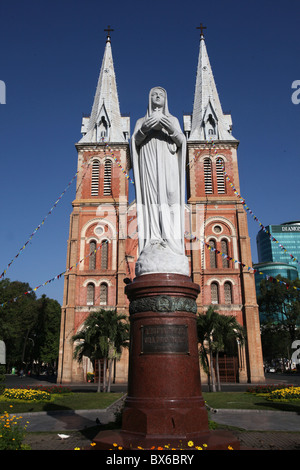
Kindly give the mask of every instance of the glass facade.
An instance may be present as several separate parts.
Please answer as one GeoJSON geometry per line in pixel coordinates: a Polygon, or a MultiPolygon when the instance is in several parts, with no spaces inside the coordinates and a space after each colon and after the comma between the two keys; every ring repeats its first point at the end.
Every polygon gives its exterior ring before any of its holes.
{"type": "Polygon", "coordinates": [[[265,263],[261,263],[255,264],[252,267],[258,271],[255,274],[255,278],[256,292],[258,296],[260,292],[260,282],[268,276],[276,278],[277,274],[278,275],[291,281],[297,280],[298,276],[298,271],[296,267],[288,264],[282,263],[278,263],[269,262],[265,263]]]}
{"type": "MultiPolygon", "coordinates": [[[[258,234],[256,239],[257,245],[258,259],[259,263],[272,263],[287,264],[297,269],[299,279],[300,277],[300,221],[295,221],[293,222],[289,222],[279,225],[270,225],[265,228],[270,233],[268,234],[261,230],[258,234]],[[292,260],[292,255],[296,259],[292,260]]],[[[281,274],[284,277],[289,277],[278,272],[275,276],[281,274]]],[[[268,275],[274,276],[272,273],[268,275]]]]}

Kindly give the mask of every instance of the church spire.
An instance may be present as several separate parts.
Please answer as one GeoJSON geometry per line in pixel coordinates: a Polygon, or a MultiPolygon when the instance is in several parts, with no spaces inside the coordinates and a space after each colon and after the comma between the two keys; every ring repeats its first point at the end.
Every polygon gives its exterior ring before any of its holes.
{"type": "Polygon", "coordinates": [[[223,113],[213,74],[206,48],[203,31],[206,27],[202,25],[196,29],[201,29],[200,38],[200,43],[198,63],[194,98],[193,111],[191,119],[190,128],[189,140],[235,140],[231,133],[231,116],[223,113]]]}
{"type": "Polygon", "coordinates": [[[79,143],[111,142],[109,143],[126,142],[129,136],[129,126],[128,119],[121,116],[118,97],[116,81],[112,53],[110,32],[114,30],[109,27],[106,30],[107,36],[104,54],[91,113],[90,117],[83,118],[81,131],[83,135],[79,143]]]}

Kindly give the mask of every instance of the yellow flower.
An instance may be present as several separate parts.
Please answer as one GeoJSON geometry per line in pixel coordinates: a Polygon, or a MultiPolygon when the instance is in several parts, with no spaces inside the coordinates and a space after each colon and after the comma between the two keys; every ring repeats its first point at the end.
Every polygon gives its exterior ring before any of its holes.
{"type": "Polygon", "coordinates": [[[194,445],[193,441],[189,441],[188,444],[189,447],[192,447],[194,445]]]}
{"type": "Polygon", "coordinates": [[[233,447],[229,445],[228,448],[228,450],[233,450],[233,447]]]}

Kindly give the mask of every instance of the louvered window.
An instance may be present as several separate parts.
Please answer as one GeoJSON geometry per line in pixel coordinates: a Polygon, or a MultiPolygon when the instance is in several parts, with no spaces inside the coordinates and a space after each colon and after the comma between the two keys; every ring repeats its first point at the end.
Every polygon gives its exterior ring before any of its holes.
{"type": "Polygon", "coordinates": [[[103,305],[107,305],[108,295],[108,288],[107,284],[103,283],[100,286],[100,304],[103,305]]]}
{"type": "Polygon", "coordinates": [[[96,247],[96,243],[95,241],[91,241],[90,244],[90,249],[89,264],[89,268],[90,270],[94,270],[96,267],[96,251],[95,253],[96,247]]]}
{"type": "Polygon", "coordinates": [[[212,166],[210,158],[206,158],[204,161],[204,175],[205,193],[207,194],[211,194],[213,193],[212,174],[212,166]]]}
{"type": "Polygon", "coordinates": [[[219,291],[218,284],[214,282],[211,285],[211,300],[212,304],[219,304],[219,291]]]}
{"type": "Polygon", "coordinates": [[[108,241],[106,240],[102,242],[101,249],[101,269],[108,269],[108,241]]]}
{"type": "Polygon", "coordinates": [[[216,163],[216,169],[217,183],[218,193],[220,194],[224,194],[225,192],[225,177],[223,169],[224,167],[224,163],[223,159],[219,158],[218,159],[216,163]]]}
{"type": "Polygon", "coordinates": [[[106,160],[105,162],[104,169],[104,195],[111,195],[111,186],[112,168],[112,163],[110,160],[106,160]]]}
{"type": "Polygon", "coordinates": [[[91,196],[98,196],[99,192],[99,171],[100,165],[98,160],[95,160],[93,163],[92,168],[92,172],[91,191],[91,196]]]}
{"type": "Polygon", "coordinates": [[[95,293],[95,288],[94,284],[90,283],[87,286],[87,305],[94,305],[95,293]]]}
{"type": "Polygon", "coordinates": [[[221,242],[222,261],[222,267],[224,268],[228,268],[229,266],[229,261],[224,255],[228,256],[228,244],[227,240],[224,240],[224,238],[221,242]]]}
{"type": "Polygon", "coordinates": [[[232,288],[231,283],[227,282],[224,285],[224,292],[225,300],[225,304],[231,304],[232,302],[232,288]]]}
{"type": "Polygon", "coordinates": [[[214,240],[210,240],[209,243],[210,248],[211,246],[210,255],[210,266],[211,268],[215,268],[217,267],[216,256],[216,252],[215,250],[216,244],[214,240]]]}

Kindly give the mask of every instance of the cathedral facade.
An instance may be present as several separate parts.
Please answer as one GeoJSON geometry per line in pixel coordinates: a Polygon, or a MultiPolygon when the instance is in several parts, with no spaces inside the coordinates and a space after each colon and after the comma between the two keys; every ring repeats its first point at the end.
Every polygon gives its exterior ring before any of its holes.
{"type": "MultiPolygon", "coordinates": [[[[102,308],[107,309],[117,308],[118,313],[128,314],[129,304],[124,292],[126,278],[133,279],[135,275],[135,264],[138,257],[138,245],[135,201],[129,202],[129,185],[133,183],[130,176],[130,117],[121,115],[117,90],[110,36],[108,32],[103,59],[93,104],[90,116],[82,118],[82,138],[76,145],[78,156],[78,172],[76,194],[70,219],[70,227],[67,251],[67,271],[65,275],[61,323],[58,378],[59,383],[84,382],[88,371],[92,371],[92,366],[88,360],[79,364],[73,357],[72,336],[79,331],[89,314],[102,308]]],[[[187,141],[187,198],[185,210],[185,244],[190,266],[190,277],[201,287],[197,301],[199,313],[205,313],[210,305],[214,305],[218,313],[235,316],[239,323],[245,327],[247,335],[246,344],[234,346],[229,359],[234,359],[234,371],[223,380],[256,383],[264,381],[259,318],[256,296],[254,274],[246,266],[252,266],[251,252],[246,213],[229,180],[239,192],[239,176],[237,156],[238,141],[233,137],[231,116],[223,113],[207,52],[204,37],[201,31],[193,110],[192,114],[183,116],[183,128],[187,141]]],[[[115,364],[115,382],[127,382],[128,364],[128,351],[124,350],[121,360],[115,364]]],[[[201,381],[207,380],[204,374],[201,381]]]]}

